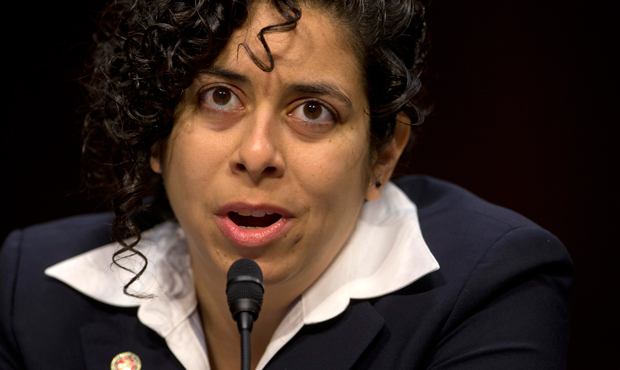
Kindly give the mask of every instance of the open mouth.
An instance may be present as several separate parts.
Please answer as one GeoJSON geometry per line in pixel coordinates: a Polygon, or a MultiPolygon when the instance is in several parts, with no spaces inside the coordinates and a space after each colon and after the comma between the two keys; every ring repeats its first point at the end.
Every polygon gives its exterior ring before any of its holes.
{"type": "Polygon", "coordinates": [[[266,246],[278,239],[284,237],[294,224],[294,215],[285,209],[280,209],[274,206],[264,206],[256,205],[249,209],[241,203],[237,204],[232,203],[222,207],[223,209],[221,213],[217,214],[216,222],[223,235],[237,246],[243,248],[238,251],[244,250],[244,248],[256,248],[266,246]]]}
{"type": "Polygon", "coordinates": [[[238,226],[242,228],[247,230],[251,230],[265,228],[270,226],[276,222],[282,217],[280,214],[271,212],[261,211],[237,210],[239,211],[232,211],[228,213],[228,217],[238,226]]]}

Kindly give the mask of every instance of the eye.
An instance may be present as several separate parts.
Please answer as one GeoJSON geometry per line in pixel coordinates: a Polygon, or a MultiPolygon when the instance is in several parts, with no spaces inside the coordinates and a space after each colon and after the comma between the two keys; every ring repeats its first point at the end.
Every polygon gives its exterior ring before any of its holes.
{"type": "Polygon", "coordinates": [[[201,95],[201,99],[203,104],[210,108],[221,110],[235,110],[239,109],[242,105],[240,100],[236,94],[230,89],[226,87],[219,86],[217,87],[211,88],[205,91],[201,95]]]}
{"type": "Polygon", "coordinates": [[[335,114],[329,109],[324,105],[318,102],[314,101],[307,101],[294,109],[290,114],[292,116],[298,119],[312,123],[322,124],[331,123],[335,122],[335,114]]]}

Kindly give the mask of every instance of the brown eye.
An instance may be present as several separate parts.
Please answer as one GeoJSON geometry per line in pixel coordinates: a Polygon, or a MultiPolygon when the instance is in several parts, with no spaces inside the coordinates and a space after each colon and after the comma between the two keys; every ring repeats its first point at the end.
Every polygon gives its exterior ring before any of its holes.
{"type": "Polygon", "coordinates": [[[295,108],[289,115],[296,118],[306,122],[310,124],[332,124],[336,121],[336,117],[334,113],[327,107],[323,104],[316,101],[306,101],[295,108]]]}
{"type": "Polygon", "coordinates": [[[310,102],[304,105],[303,111],[305,116],[310,119],[314,120],[318,119],[321,115],[322,111],[322,107],[316,103],[310,102]]]}
{"type": "Polygon", "coordinates": [[[218,110],[219,112],[230,111],[235,111],[243,108],[243,105],[238,97],[231,89],[224,86],[220,86],[212,88],[200,93],[201,104],[207,108],[212,108],[218,110]]]}
{"type": "Polygon", "coordinates": [[[231,99],[231,91],[227,89],[223,88],[218,88],[213,91],[213,102],[219,105],[226,105],[231,99]]]}

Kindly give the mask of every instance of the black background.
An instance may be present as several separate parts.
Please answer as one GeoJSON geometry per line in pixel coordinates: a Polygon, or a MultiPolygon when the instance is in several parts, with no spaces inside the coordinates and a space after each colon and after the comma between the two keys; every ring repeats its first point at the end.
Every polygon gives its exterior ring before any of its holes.
{"type": "MultiPolygon", "coordinates": [[[[432,39],[426,80],[434,111],[424,124],[416,145],[403,160],[398,173],[424,173],[456,183],[489,201],[519,211],[562,239],[574,260],[576,274],[568,369],[608,367],[615,363],[617,316],[618,272],[612,269],[618,259],[618,180],[613,178],[618,169],[615,129],[619,122],[611,104],[619,99],[615,91],[617,58],[611,52],[618,47],[618,34],[612,30],[612,2],[548,1],[434,0],[428,8],[427,17],[432,39]]],[[[3,45],[5,110],[1,148],[4,218],[0,235],[2,239],[13,229],[70,215],[108,210],[103,199],[88,200],[75,192],[79,185],[80,115],[76,110],[83,101],[83,92],[76,80],[84,63],[97,12],[104,1],[67,0],[59,2],[30,1],[4,7],[3,45]]]]}

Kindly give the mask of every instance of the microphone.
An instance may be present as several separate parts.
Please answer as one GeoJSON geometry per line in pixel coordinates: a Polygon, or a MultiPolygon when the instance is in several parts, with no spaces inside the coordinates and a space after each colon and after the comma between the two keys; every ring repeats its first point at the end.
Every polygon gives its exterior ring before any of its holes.
{"type": "Polygon", "coordinates": [[[262,272],[257,263],[250,259],[242,258],[233,263],[229,269],[227,275],[226,293],[230,310],[233,318],[237,323],[238,328],[241,338],[241,370],[250,370],[250,334],[254,321],[256,320],[261,309],[263,297],[264,289],[262,272]]]}

